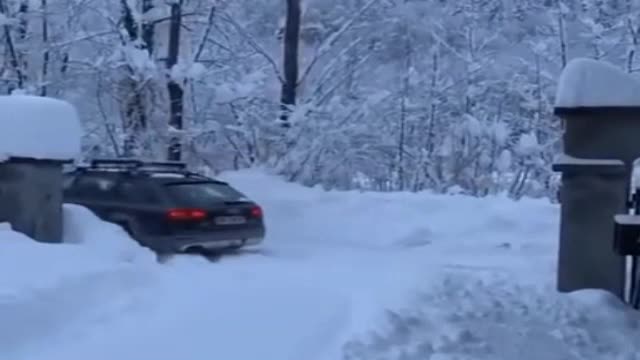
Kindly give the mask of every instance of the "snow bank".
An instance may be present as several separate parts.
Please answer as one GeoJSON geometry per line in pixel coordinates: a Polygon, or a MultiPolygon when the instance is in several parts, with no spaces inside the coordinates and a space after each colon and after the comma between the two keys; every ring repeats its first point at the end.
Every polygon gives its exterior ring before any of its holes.
{"type": "Polygon", "coordinates": [[[10,157],[21,157],[37,159],[64,160],[73,159],[80,154],[82,131],[79,119],[75,108],[70,104],[64,101],[51,98],[22,95],[14,95],[10,96],[0,96],[0,160],[10,157]]]}
{"type": "Polygon", "coordinates": [[[153,273],[156,263],[151,253],[139,247],[117,226],[102,222],[86,209],[76,206],[64,206],[65,240],[70,243],[58,244],[40,243],[12,230],[9,224],[0,224],[0,358],[14,358],[14,353],[30,348],[32,341],[56,338],[63,323],[66,329],[84,321],[100,321],[99,318],[121,313],[123,307],[140,291],[153,282],[153,273]]]}
{"type": "Polygon", "coordinates": [[[640,345],[636,340],[640,334],[640,315],[624,305],[610,294],[598,291],[587,291],[566,295],[557,294],[554,289],[523,283],[521,275],[465,274],[450,272],[435,282],[429,282],[430,286],[410,308],[390,313],[385,327],[347,345],[345,358],[354,360],[379,359],[399,360],[411,359],[536,360],[621,359],[633,359],[640,351],[640,345]]]}
{"type": "Polygon", "coordinates": [[[575,58],[568,63],[560,76],[557,89],[555,106],[567,108],[582,107],[617,106],[621,107],[640,106],[640,80],[607,62],[584,58],[575,58]]]}
{"type": "Polygon", "coordinates": [[[138,245],[126,232],[123,228],[115,224],[104,221],[100,219],[88,209],[81,206],[69,204],[64,204],[64,215],[65,243],[76,244],[81,244],[83,248],[96,254],[101,254],[102,258],[117,262],[128,262],[133,263],[137,262],[148,263],[154,261],[155,257],[151,251],[138,245]]]}
{"type": "MultiPolygon", "coordinates": [[[[486,245],[486,242],[480,242],[478,236],[488,229],[493,229],[492,243],[498,246],[507,242],[514,246],[531,246],[526,236],[538,233],[541,227],[555,229],[559,209],[545,200],[523,199],[517,203],[505,196],[478,198],[461,195],[443,195],[426,192],[416,193],[337,192],[312,189],[283,181],[280,177],[271,175],[259,170],[246,170],[237,172],[220,174],[220,178],[229,182],[265,207],[265,218],[268,227],[266,245],[289,252],[296,249],[300,252],[323,250],[329,247],[343,247],[377,249],[416,247],[437,243],[459,245],[462,240],[470,246],[486,245]],[[514,237],[514,232],[519,232],[524,236],[514,237]],[[542,216],[532,216],[532,214],[545,214],[542,216]]],[[[556,246],[552,238],[539,246],[556,246]]]]}
{"type": "Polygon", "coordinates": [[[113,270],[121,266],[130,266],[134,264],[152,264],[156,262],[151,252],[138,246],[120,227],[100,220],[87,209],[73,205],[64,205],[64,218],[65,244],[50,244],[37,242],[18,232],[14,232],[8,224],[0,225],[0,274],[13,274],[9,276],[0,276],[0,294],[19,294],[25,291],[55,286],[66,278],[113,270]]]}

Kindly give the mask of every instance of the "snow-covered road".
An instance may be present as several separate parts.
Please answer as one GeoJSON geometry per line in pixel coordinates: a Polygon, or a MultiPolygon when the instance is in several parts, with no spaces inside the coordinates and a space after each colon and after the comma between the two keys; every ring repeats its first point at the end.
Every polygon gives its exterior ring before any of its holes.
{"type": "Polygon", "coordinates": [[[482,199],[422,194],[372,194],[325,192],[290,184],[256,171],[227,174],[225,178],[260,202],[265,209],[269,235],[261,251],[248,251],[213,263],[194,257],[178,257],[163,265],[155,264],[150,254],[130,244],[118,228],[100,222],[79,208],[68,208],[68,240],[89,244],[60,246],[34,245],[6,230],[0,248],[0,359],[15,360],[222,360],[457,359],[637,359],[640,318],[617,306],[611,299],[597,292],[560,297],[552,289],[558,209],[542,201],[527,200],[517,203],[502,198],[482,199]]]}

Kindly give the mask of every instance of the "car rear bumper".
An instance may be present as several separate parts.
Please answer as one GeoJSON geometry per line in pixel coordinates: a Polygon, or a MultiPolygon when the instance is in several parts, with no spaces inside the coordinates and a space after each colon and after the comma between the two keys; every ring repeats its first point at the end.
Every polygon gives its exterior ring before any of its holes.
{"type": "Polygon", "coordinates": [[[148,242],[154,250],[169,253],[176,253],[187,252],[191,250],[220,250],[260,244],[263,240],[265,236],[265,228],[253,228],[248,229],[229,231],[221,231],[199,234],[159,237],[148,242]]]}

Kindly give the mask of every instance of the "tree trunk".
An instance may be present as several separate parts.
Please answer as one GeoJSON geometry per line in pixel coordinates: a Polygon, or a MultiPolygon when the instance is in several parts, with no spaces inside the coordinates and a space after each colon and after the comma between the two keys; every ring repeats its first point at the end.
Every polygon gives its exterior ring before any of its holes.
{"type": "Polygon", "coordinates": [[[20,45],[28,43],[28,33],[29,7],[29,0],[21,0],[18,10],[19,27],[18,30],[18,46],[16,50],[19,61],[19,65],[25,81],[28,81],[28,71],[27,73],[28,65],[27,56],[26,52],[25,47],[20,45]]]}
{"type": "Polygon", "coordinates": [[[434,132],[436,128],[436,119],[437,121],[436,112],[438,111],[437,96],[438,96],[437,89],[439,84],[440,64],[439,58],[440,54],[439,49],[436,49],[432,56],[432,70],[430,88],[429,92],[430,94],[430,101],[429,122],[427,128],[424,145],[427,150],[428,155],[430,158],[436,148],[435,139],[436,137],[434,132]]]}
{"type": "MultiPolygon", "coordinates": [[[[149,21],[144,21],[141,25],[142,32],[141,37],[143,41],[143,48],[147,50],[149,54],[154,54],[154,23],[149,21]]],[[[153,0],[143,0],[142,5],[142,10],[143,14],[148,12],[154,8],[153,0]]]]}
{"type": "Polygon", "coordinates": [[[560,52],[562,68],[566,67],[568,60],[568,55],[566,34],[564,14],[563,13],[561,1],[557,0],[556,4],[558,15],[557,23],[558,29],[558,34],[560,46],[560,52]]]}
{"type": "Polygon", "coordinates": [[[47,0],[41,0],[42,22],[42,39],[45,49],[43,53],[43,60],[41,72],[41,77],[40,96],[47,96],[47,84],[48,71],[50,59],[50,53],[48,49],[49,36],[48,21],[47,5],[47,0]]]}
{"type": "Polygon", "coordinates": [[[405,160],[405,152],[407,132],[408,111],[407,107],[410,93],[410,80],[412,64],[412,46],[411,35],[407,24],[405,27],[405,67],[404,69],[402,91],[400,101],[400,125],[398,141],[397,158],[397,166],[396,170],[398,179],[397,190],[404,191],[406,187],[405,160]]]}
{"type": "MultiPolygon", "coordinates": [[[[126,157],[130,157],[135,155],[140,146],[140,136],[147,127],[148,123],[147,114],[147,108],[145,101],[144,91],[136,79],[133,69],[130,66],[128,70],[130,74],[123,82],[123,86],[128,93],[124,96],[125,100],[125,112],[124,127],[126,136],[122,154],[126,157]]],[[[128,0],[121,0],[122,12],[122,17],[121,21],[125,31],[128,36],[127,42],[134,44],[138,47],[147,51],[148,56],[152,58],[153,42],[152,44],[154,29],[152,23],[145,22],[141,24],[133,17],[134,9],[130,9],[128,0]]],[[[145,13],[153,9],[154,5],[152,0],[144,0],[142,3],[142,11],[145,13]]]]}
{"type": "MultiPolygon", "coordinates": [[[[3,27],[4,35],[4,39],[6,43],[7,50],[9,54],[9,62],[14,71],[16,75],[17,89],[23,89],[25,84],[25,79],[26,75],[20,61],[19,55],[16,49],[15,43],[11,29],[10,24],[4,24],[3,27]]],[[[0,13],[10,18],[5,1],[5,0],[0,0],[0,13]]],[[[16,88],[12,85],[9,89],[9,93],[16,88]]]]}
{"type": "Polygon", "coordinates": [[[300,0],[287,0],[287,10],[284,34],[283,71],[284,77],[281,92],[281,112],[280,119],[282,126],[286,128],[290,127],[290,113],[296,102],[299,71],[299,42],[301,22],[301,9],[300,0]]]}
{"type": "MultiPolygon", "coordinates": [[[[171,8],[168,49],[167,61],[166,65],[169,73],[169,80],[167,86],[169,98],[170,111],[169,126],[172,131],[181,131],[183,127],[184,91],[182,85],[171,77],[171,69],[178,63],[180,46],[180,35],[182,12],[182,0],[171,4],[171,8]]],[[[179,161],[182,157],[182,147],[180,134],[172,133],[170,136],[168,151],[168,159],[174,161],[179,161]]]]}

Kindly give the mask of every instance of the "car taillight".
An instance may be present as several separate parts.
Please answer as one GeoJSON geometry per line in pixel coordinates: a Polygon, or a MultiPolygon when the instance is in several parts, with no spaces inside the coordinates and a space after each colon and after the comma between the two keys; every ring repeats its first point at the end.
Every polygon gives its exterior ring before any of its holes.
{"type": "Polygon", "coordinates": [[[255,218],[262,218],[263,216],[263,211],[261,207],[259,206],[253,206],[251,210],[251,216],[255,218]]]}
{"type": "Polygon", "coordinates": [[[196,221],[206,219],[207,215],[206,211],[199,209],[172,209],[167,212],[167,219],[174,221],[196,221]]]}

